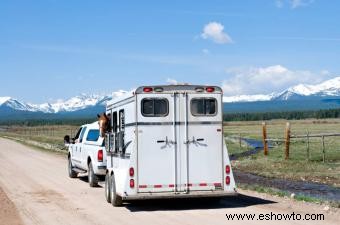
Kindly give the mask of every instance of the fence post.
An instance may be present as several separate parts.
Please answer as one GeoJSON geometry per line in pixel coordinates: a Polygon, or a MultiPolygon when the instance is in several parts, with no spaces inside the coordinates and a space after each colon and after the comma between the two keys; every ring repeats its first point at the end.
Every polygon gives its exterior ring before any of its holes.
{"type": "Polygon", "coordinates": [[[241,136],[241,132],[239,135],[239,146],[241,150],[242,147],[241,136]]]}
{"type": "Polygon", "coordinates": [[[310,160],[310,153],[309,138],[309,132],[307,129],[307,136],[306,134],[307,140],[307,158],[309,162],[310,160]]]}
{"type": "Polygon", "coordinates": [[[288,160],[289,159],[289,155],[290,139],[290,123],[288,122],[286,123],[285,136],[285,160],[288,160]]]}
{"type": "Polygon", "coordinates": [[[323,159],[323,163],[325,163],[325,149],[324,136],[322,136],[322,149],[323,159]]]}
{"type": "Polygon", "coordinates": [[[266,124],[264,121],[262,124],[263,141],[264,155],[268,155],[268,146],[267,135],[266,124]]]}

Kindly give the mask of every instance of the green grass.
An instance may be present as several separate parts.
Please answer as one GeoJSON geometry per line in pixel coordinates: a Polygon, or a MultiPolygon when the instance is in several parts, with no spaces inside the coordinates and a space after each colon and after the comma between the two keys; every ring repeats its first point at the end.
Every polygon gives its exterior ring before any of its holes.
{"type": "Polygon", "coordinates": [[[71,126],[63,125],[59,126],[55,125],[56,126],[37,126],[33,127],[25,126],[11,126],[5,131],[0,132],[0,136],[5,137],[12,139],[29,146],[39,148],[37,149],[60,151],[66,151],[63,143],[63,139],[65,135],[75,136],[74,135],[78,128],[77,126],[71,126]]]}
{"type": "MultiPolygon", "coordinates": [[[[281,178],[294,180],[318,182],[335,186],[340,187],[340,137],[325,137],[326,160],[324,164],[322,160],[322,142],[321,138],[310,138],[310,158],[308,161],[307,152],[307,144],[305,139],[293,139],[290,148],[290,156],[289,160],[284,160],[284,147],[283,143],[276,144],[274,148],[269,149],[269,155],[265,157],[262,151],[254,155],[240,158],[232,163],[234,167],[244,172],[249,172],[266,177],[281,178]]],[[[244,143],[240,147],[238,139],[239,135],[246,138],[250,138],[262,140],[262,127],[261,122],[227,122],[224,128],[229,154],[233,154],[243,152],[249,149],[244,143]]],[[[305,134],[308,129],[310,134],[321,133],[340,133],[340,120],[336,119],[330,119],[328,120],[302,120],[290,121],[292,134],[305,134]]],[[[268,138],[283,138],[286,124],[284,120],[267,121],[267,128],[268,138]]]]}

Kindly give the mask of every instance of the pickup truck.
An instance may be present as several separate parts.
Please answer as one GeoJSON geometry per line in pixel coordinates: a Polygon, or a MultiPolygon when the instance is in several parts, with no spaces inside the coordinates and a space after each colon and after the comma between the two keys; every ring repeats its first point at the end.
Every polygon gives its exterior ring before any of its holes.
{"type": "Polygon", "coordinates": [[[94,187],[98,185],[98,181],[105,176],[106,172],[106,154],[104,142],[104,138],[100,137],[99,133],[99,126],[98,122],[94,122],[94,123],[82,125],[79,129],[75,137],[70,140],[69,136],[65,136],[64,140],[66,145],[68,146],[68,174],[70,178],[76,178],[79,173],[88,173],[88,181],[90,186],[94,187]]]}

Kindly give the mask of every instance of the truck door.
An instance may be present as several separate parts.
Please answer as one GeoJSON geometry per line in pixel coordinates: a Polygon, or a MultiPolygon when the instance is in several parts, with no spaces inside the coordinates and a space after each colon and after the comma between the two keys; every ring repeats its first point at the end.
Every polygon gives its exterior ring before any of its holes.
{"type": "Polygon", "coordinates": [[[73,148],[75,148],[74,160],[76,167],[84,169],[87,169],[83,167],[82,156],[83,147],[83,143],[85,140],[85,133],[88,127],[84,126],[81,131],[78,139],[76,139],[76,143],[75,143],[73,148]]]}

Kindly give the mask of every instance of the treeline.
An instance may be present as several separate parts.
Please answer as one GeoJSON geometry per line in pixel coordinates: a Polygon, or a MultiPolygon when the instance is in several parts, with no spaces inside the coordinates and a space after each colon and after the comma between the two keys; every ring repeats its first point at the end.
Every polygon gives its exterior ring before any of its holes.
{"type": "Polygon", "coordinates": [[[70,125],[81,126],[79,125],[95,122],[96,118],[67,118],[63,119],[37,119],[17,120],[6,120],[0,121],[0,125],[5,126],[17,125],[20,126],[32,126],[61,125],[70,125]]]}
{"type": "MultiPolygon", "coordinates": [[[[226,113],[223,117],[224,121],[256,121],[276,119],[298,120],[305,119],[313,118],[317,119],[336,118],[340,118],[340,108],[336,109],[332,109],[312,111],[298,111],[276,112],[236,113],[226,113]]],[[[17,125],[22,126],[31,126],[54,125],[73,125],[78,126],[80,125],[94,122],[97,118],[95,116],[90,118],[69,118],[47,119],[37,119],[15,120],[0,120],[0,125],[3,126],[17,125]]]]}
{"type": "Polygon", "coordinates": [[[318,119],[335,118],[340,118],[340,108],[336,109],[319,110],[315,111],[298,111],[276,112],[268,112],[246,113],[232,113],[224,114],[223,118],[225,122],[226,121],[257,121],[266,120],[277,119],[298,120],[312,118],[318,119]]]}

